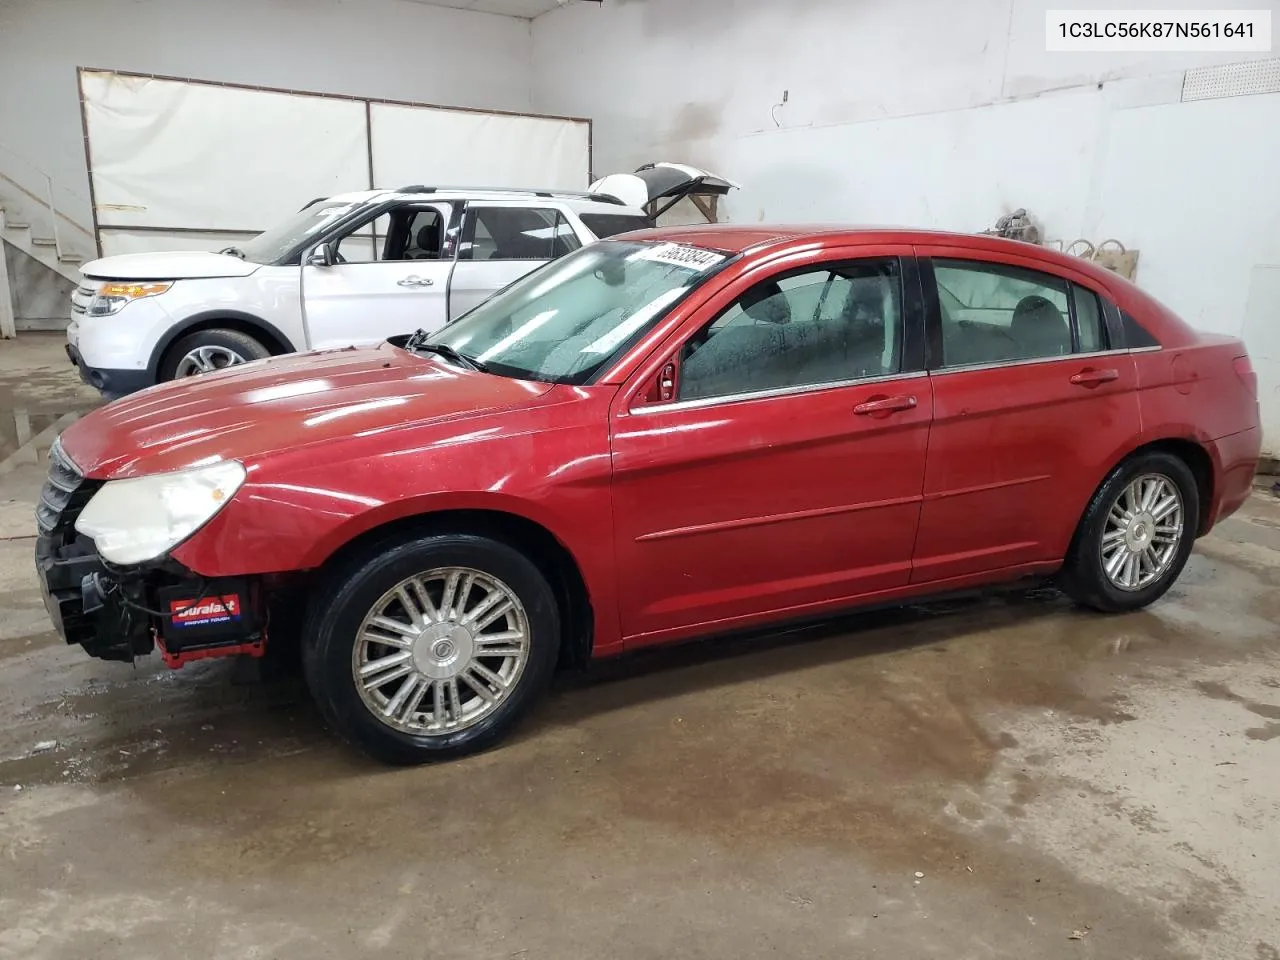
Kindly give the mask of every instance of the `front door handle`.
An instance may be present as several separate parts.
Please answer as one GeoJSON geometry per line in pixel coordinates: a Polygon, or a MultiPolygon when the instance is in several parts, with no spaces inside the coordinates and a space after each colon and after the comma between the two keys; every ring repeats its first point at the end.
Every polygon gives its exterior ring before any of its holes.
{"type": "Polygon", "coordinates": [[[1070,384],[1091,388],[1119,379],[1119,371],[1115,369],[1087,369],[1070,377],[1070,384]]]}
{"type": "Polygon", "coordinates": [[[863,416],[886,415],[896,412],[914,409],[917,405],[917,400],[915,396],[897,396],[887,397],[883,396],[873,398],[857,405],[852,409],[855,415],[863,416]]]}
{"type": "Polygon", "coordinates": [[[428,278],[422,278],[416,275],[412,275],[398,281],[397,284],[403,287],[428,287],[433,285],[434,281],[428,278]]]}

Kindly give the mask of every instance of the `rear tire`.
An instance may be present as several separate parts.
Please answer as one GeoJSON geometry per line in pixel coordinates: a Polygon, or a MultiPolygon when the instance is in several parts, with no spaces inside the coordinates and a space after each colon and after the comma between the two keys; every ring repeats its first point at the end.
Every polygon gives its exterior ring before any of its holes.
{"type": "Polygon", "coordinates": [[[1135,455],[1118,466],[1096,492],[1082,518],[1061,576],[1062,589],[1077,603],[1105,613],[1125,612],[1143,608],[1161,597],[1179,576],[1192,550],[1199,525],[1199,494],[1194,474],[1183,460],[1167,452],[1150,452],[1135,455]]]}
{"type": "Polygon", "coordinates": [[[235,330],[223,329],[200,330],[178,340],[167,352],[159,370],[159,381],[164,382],[215,371],[271,356],[269,349],[253,337],[235,330]]]}
{"type": "Polygon", "coordinates": [[[468,534],[444,534],[377,543],[336,568],[316,594],[303,631],[303,664],[307,683],[326,722],[338,733],[381,762],[403,765],[452,758],[484,750],[504,738],[534,703],[551,678],[560,646],[560,616],[552,589],[536,566],[523,554],[503,542],[468,534]]]}

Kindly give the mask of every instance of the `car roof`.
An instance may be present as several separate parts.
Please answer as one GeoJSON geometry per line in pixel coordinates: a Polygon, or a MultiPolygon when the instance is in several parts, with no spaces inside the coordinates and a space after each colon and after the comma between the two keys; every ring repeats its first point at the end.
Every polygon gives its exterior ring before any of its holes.
{"type": "Polygon", "coordinates": [[[413,186],[394,190],[374,190],[345,193],[327,198],[326,202],[358,203],[398,201],[411,202],[434,199],[506,202],[526,202],[533,204],[552,202],[566,206],[576,212],[610,213],[646,216],[642,210],[621,204],[614,198],[600,198],[573,191],[533,188],[487,188],[413,186]]]}
{"type": "Polygon", "coordinates": [[[887,243],[947,245],[979,252],[983,251],[1012,253],[1105,279],[1113,286],[1123,278],[1093,263],[1049,247],[988,235],[892,226],[864,226],[844,224],[697,224],[686,226],[660,227],[628,232],[608,239],[656,242],[675,242],[734,254],[791,244],[799,245],[815,241],[835,245],[843,241],[851,245],[887,243]]]}

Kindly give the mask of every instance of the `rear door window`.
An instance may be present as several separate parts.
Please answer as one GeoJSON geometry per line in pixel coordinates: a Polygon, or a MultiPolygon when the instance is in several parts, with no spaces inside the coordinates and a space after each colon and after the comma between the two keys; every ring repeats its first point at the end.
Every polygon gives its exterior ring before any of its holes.
{"type": "Polygon", "coordinates": [[[1070,319],[1069,286],[1066,280],[1044,273],[995,263],[936,259],[933,264],[941,317],[942,366],[953,367],[1065,356],[1075,352],[1070,319]]]}
{"type": "Polygon", "coordinates": [[[491,207],[472,205],[468,209],[464,222],[459,252],[460,260],[550,260],[559,258],[579,248],[582,244],[562,211],[550,208],[514,207],[491,207]]]}

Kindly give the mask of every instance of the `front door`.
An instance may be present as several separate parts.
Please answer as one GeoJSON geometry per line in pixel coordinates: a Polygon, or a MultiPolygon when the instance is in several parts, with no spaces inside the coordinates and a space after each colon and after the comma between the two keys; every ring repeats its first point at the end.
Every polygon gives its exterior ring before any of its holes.
{"type": "Polygon", "coordinates": [[[302,301],[310,346],[317,349],[378,343],[392,336],[411,333],[418,329],[436,330],[444,326],[452,260],[444,243],[450,212],[449,204],[411,204],[354,229],[337,242],[338,262],[328,266],[302,266],[302,301]]]}
{"type": "Polygon", "coordinates": [[[874,257],[831,259],[767,276],[739,280],[728,293],[733,302],[714,301],[686,324],[650,394],[641,382],[637,400],[622,392],[612,425],[614,509],[620,579],[627,584],[620,607],[626,642],[641,645],[788,614],[799,614],[907,584],[919,510],[932,401],[917,342],[922,325],[909,249],[883,249],[874,257]]]}
{"type": "Polygon", "coordinates": [[[487,203],[470,203],[464,217],[457,262],[451,283],[449,303],[449,319],[455,319],[482,303],[494,293],[545,263],[578,249],[583,244],[563,211],[555,206],[533,207],[526,203],[507,203],[496,201],[487,203]]]}
{"type": "Polygon", "coordinates": [[[1037,261],[1007,253],[976,261],[971,251],[922,246],[922,276],[936,294],[929,316],[936,352],[932,366],[934,413],[913,582],[939,581],[1061,559],[1093,491],[1140,431],[1135,365],[1126,351],[1110,349],[1099,295],[1088,278],[1051,274],[1037,261]]]}

